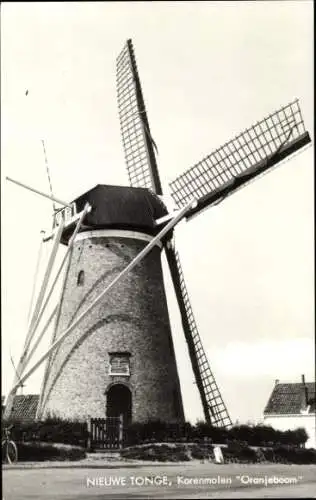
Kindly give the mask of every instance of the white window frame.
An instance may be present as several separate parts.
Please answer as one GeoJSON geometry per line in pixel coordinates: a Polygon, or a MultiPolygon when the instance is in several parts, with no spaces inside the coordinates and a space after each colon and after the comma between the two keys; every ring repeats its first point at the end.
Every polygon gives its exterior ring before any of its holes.
{"type": "Polygon", "coordinates": [[[130,376],[130,355],[128,354],[123,353],[121,354],[110,354],[109,367],[109,375],[128,376],[126,377],[130,376]],[[121,372],[117,370],[113,371],[112,364],[113,359],[118,359],[122,358],[126,363],[127,365],[127,371],[121,372]]]}
{"type": "Polygon", "coordinates": [[[53,227],[59,226],[62,219],[64,220],[65,224],[69,223],[72,219],[78,215],[77,213],[76,204],[74,201],[72,204],[71,202],[71,207],[68,206],[61,209],[56,212],[54,216],[54,222],[53,227]]]}

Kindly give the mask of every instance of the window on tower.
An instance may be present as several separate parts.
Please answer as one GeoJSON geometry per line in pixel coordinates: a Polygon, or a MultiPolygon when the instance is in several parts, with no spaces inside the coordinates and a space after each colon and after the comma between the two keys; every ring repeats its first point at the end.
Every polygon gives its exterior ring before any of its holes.
{"type": "Polygon", "coordinates": [[[130,376],[130,353],[129,353],[123,352],[125,353],[109,353],[110,357],[109,370],[109,374],[111,375],[115,375],[130,376]]]}
{"type": "Polygon", "coordinates": [[[84,283],[84,272],[82,269],[78,274],[77,280],[77,284],[78,286],[82,286],[84,283]]]}

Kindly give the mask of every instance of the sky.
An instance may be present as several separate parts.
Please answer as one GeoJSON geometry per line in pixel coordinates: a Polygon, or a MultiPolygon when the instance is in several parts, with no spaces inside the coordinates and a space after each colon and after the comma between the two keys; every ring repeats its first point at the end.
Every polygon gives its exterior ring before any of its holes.
{"type": "MultiPolygon", "coordinates": [[[[51,228],[52,203],[5,180],[9,176],[45,192],[49,190],[41,139],[45,142],[54,195],[69,201],[98,184],[128,185],[121,140],[116,100],[115,61],[126,40],[132,37],[152,135],[160,151],[157,159],[164,192],[168,191],[168,184],[185,170],[246,128],[294,99],[299,98],[306,129],[313,132],[313,8],[312,1],[263,2],[121,2],[2,3],[1,50],[1,150],[2,370],[2,393],[6,394],[11,386],[14,373],[10,355],[17,365],[25,336],[41,232],[51,228]]],[[[204,347],[227,408],[234,422],[260,421],[275,380],[299,382],[303,373],[307,381],[313,381],[315,371],[314,296],[313,151],[312,145],[283,163],[269,174],[188,222],[181,222],[177,227],[176,240],[190,297],[204,347]]],[[[167,295],[186,418],[194,422],[203,415],[181,327],[181,322],[165,261],[167,295]]],[[[23,393],[39,393],[43,371],[41,367],[27,382],[23,393]]],[[[50,249],[46,243],[39,275],[39,280],[50,249]]],[[[41,344],[38,357],[48,345],[49,335],[41,344]]]]}

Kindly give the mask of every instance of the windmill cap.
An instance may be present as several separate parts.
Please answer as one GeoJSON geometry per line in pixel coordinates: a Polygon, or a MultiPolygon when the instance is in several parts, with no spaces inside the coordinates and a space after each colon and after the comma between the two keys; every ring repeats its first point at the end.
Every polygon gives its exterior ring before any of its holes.
{"type": "MultiPolygon", "coordinates": [[[[91,212],[86,215],[80,233],[86,230],[105,229],[117,229],[139,231],[152,235],[157,234],[161,228],[156,229],[155,220],[160,218],[167,214],[168,210],[159,197],[146,188],[139,188],[99,184],[73,201],[76,206],[77,214],[83,210],[86,203],[90,204],[92,208],[91,212]]],[[[67,244],[70,237],[74,229],[74,223],[63,231],[62,242],[67,244]]]]}

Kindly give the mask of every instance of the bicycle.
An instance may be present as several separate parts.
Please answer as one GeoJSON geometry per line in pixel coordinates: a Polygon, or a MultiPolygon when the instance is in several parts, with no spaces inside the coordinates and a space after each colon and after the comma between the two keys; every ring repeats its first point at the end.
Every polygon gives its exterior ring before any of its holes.
{"type": "Polygon", "coordinates": [[[11,430],[13,426],[13,425],[10,426],[4,429],[4,439],[2,439],[2,462],[11,464],[17,462],[18,456],[17,447],[14,441],[10,439],[11,430]]]}

